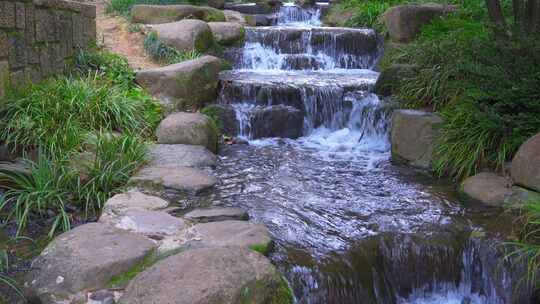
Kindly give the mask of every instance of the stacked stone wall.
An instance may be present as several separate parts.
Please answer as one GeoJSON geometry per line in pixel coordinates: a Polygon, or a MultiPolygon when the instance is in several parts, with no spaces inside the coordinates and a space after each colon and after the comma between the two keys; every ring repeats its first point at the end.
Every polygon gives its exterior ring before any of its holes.
{"type": "Polygon", "coordinates": [[[0,99],[4,96],[7,84],[16,85],[28,81],[37,82],[46,77],[63,72],[72,60],[78,49],[84,49],[96,44],[96,9],[94,5],[79,2],[60,0],[0,0],[0,99]]]}

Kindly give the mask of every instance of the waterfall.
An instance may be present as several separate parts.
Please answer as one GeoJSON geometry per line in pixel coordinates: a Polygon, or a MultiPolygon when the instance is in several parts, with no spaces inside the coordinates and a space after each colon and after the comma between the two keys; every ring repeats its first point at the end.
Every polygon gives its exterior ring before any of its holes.
{"type": "Polygon", "coordinates": [[[284,3],[281,7],[278,13],[278,19],[277,24],[280,25],[296,26],[294,25],[303,26],[308,25],[317,26],[321,25],[320,17],[321,13],[321,9],[317,6],[313,8],[304,9],[298,6],[293,3],[284,3]]]}

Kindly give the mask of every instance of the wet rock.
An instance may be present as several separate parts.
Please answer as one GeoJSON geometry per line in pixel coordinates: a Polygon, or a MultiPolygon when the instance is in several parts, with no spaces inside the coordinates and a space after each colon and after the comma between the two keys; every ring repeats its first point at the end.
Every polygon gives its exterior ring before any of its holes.
{"type": "Polygon", "coordinates": [[[275,24],[277,20],[277,16],[273,14],[254,14],[256,15],[252,15],[253,21],[251,22],[254,22],[254,26],[271,26],[275,24]]]}
{"type": "Polygon", "coordinates": [[[274,12],[274,8],[266,3],[257,3],[253,4],[253,3],[240,4],[226,3],[225,5],[225,9],[239,12],[243,14],[248,14],[252,15],[259,14],[270,14],[274,12]]]}
{"type": "Polygon", "coordinates": [[[212,31],[208,24],[203,21],[192,19],[188,19],[170,23],[165,23],[151,26],[151,30],[157,34],[159,40],[181,52],[188,52],[193,51],[204,52],[213,46],[214,41],[212,31]]]}
{"type": "Polygon", "coordinates": [[[247,23],[246,19],[242,13],[236,11],[230,10],[223,10],[223,12],[225,16],[225,21],[228,22],[235,22],[245,26],[247,23]]]}
{"type": "Polygon", "coordinates": [[[375,94],[383,96],[389,96],[393,94],[395,89],[400,85],[401,81],[408,78],[413,77],[417,74],[418,70],[417,66],[406,64],[394,64],[389,67],[383,70],[380,75],[377,81],[373,90],[375,94]]]}
{"type": "Polygon", "coordinates": [[[178,112],[167,116],[159,125],[156,131],[157,141],[161,144],[174,144],[197,145],[203,146],[213,152],[217,152],[217,146],[218,134],[209,117],[203,114],[197,113],[178,112]]]}
{"type": "Polygon", "coordinates": [[[100,291],[91,292],[88,296],[88,300],[87,304],[114,304],[115,302],[115,297],[114,292],[107,290],[98,290],[100,291]]]}
{"type": "Polygon", "coordinates": [[[223,45],[230,45],[242,42],[244,38],[244,28],[241,24],[234,22],[209,22],[208,24],[214,36],[214,40],[223,45]]]}
{"type": "Polygon", "coordinates": [[[512,177],[515,183],[522,186],[536,191],[540,191],[540,132],[526,141],[519,149],[512,161],[511,172],[512,177]]]}
{"type": "Polygon", "coordinates": [[[165,167],[194,167],[198,168],[209,167],[214,167],[217,162],[217,157],[211,152],[203,146],[195,145],[171,144],[157,144],[152,146],[150,153],[151,160],[148,166],[165,167]]]}
{"type": "Polygon", "coordinates": [[[436,126],[442,122],[441,118],[435,114],[423,111],[409,110],[395,110],[392,119],[391,142],[392,160],[399,162],[405,162],[413,166],[425,169],[429,169],[432,161],[433,145],[434,140],[437,135],[436,126]]]}
{"type": "Polygon", "coordinates": [[[103,207],[102,216],[107,215],[112,215],[121,213],[128,209],[133,208],[147,210],[158,210],[166,208],[169,204],[168,202],[158,197],[145,194],[135,190],[118,194],[117,194],[107,200],[103,207]]]}
{"type": "Polygon", "coordinates": [[[164,107],[164,111],[168,113],[175,111],[191,108],[201,108],[204,103],[213,101],[217,98],[218,82],[218,74],[224,67],[223,62],[218,58],[211,56],[203,56],[199,58],[164,67],[149,69],[137,72],[136,81],[144,88],[153,95],[159,98],[164,107]]]}
{"type": "Polygon", "coordinates": [[[191,19],[199,19],[207,22],[216,21],[225,21],[225,16],[220,10],[210,7],[187,5],[135,5],[131,10],[132,23],[157,24],[173,22],[188,18],[191,19]]]}
{"type": "Polygon", "coordinates": [[[294,3],[299,6],[302,7],[311,7],[315,5],[317,1],[315,0],[295,0],[294,3]]]}
{"type": "Polygon", "coordinates": [[[148,236],[161,236],[176,235],[186,228],[185,222],[181,219],[162,211],[154,211],[137,208],[129,208],[118,214],[106,214],[100,217],[99,222],[102,223],[112,225],[117,228],[148,236]]]}
{"type": "Polygon", "coordinates": [[[215,120],[222,133],[229,136],[236,136],[239,132],[240,129],[235,110],[229,105],[212,104],[205,107],[202,112],[211,117],[215,120]]]}
{"type": "Polygon", "coordinates": [[[208,0],[208,5],[211,7],[218,9],[223,9],[225,5],[226,0],[208,0]]]}
{"type": "Polygon", "coordinates": [[[126,304],[168,303],[185,304],[222,304],[245,303],[292,303],[292,297],[289,289],[273,265],[263,256],[247,249],[239,247],[225,247],[221,248],[207,248],[191,250],[169,257],[157,263],[136,277],[128,286],[119,303],[126,304]]]}
{"type": "Polygon", "coordinates": [[[272,241],[268,230],[263,224],[257,224],[245,221],[228,220],[228,221],[201,223],[193,226],[191,231],[195,235],[194,240],[185,245],[189,248],[212,247],[235,246],[246,247],[251,248],[265,254],[271,249],[272,241]]]}
{"type": "Polygon", "coordinates": [[[408,42],[414,39],[420,31],[422,26],[430,23],[435,18],[455,11],[457,7],[449,5],[427,4],[423,5],[403,5],[392,7],[385,12],[382,17],[391,39],[398,42],[408,42]]]}
{"type": "Polygon", "coordinates": [[[209,222],[217,222],[229,220],[243,220],[245,221],[249,219],[249,216],[247,212],[239,208],[225,207],[214,207],[212,208],[200,209],[196,209],[184,215],[184,219],[194,222],[206,223],[209,222]]]}
{"type": "Polygon", "coordinates": [[[465,195],[490,206],[502,207],[506,200],[511,194],[511,181],[504,177],[494,173],[484,172],[475,175],[464,180],[461,186],[461,190],[465,195]]]}
{"type": "Polygon", "coordinates": [[[251,119],[251,133],[254,138],[274,137],[291,138],[297,138],[302,135],[304,118],[302,111],[290,106],[278,105],[255,110],[251,119]]]}
{"type": "Polygon", "coordinates": [[[145,167],[130,179],[130,184],[137,186],[147,191],[160,195],[167,193],[174,199],[188,195],[196,195],[214,186],[217,182],[216,178],[202,170],[194,168],[184,167],[145,167]]]}
{"type": "Polygon", "coordinates": [[[86,290],[105,288],[113,276],[119,275],[128,271],[155,250],[156,245],[145,237],[106,225],[95,223],[88,223],[64,233],[55,238],[47,247],[32,263],[32,269],[25,279],[25,284],[30,290],[32,297],[36,297],[45,303],[70,299],[76,294],[86,290]]]}
{"type": "Polygon", "coordinates": [[[293,54],[295,55],[286,56],[282,68],[287,69],[301,70],[310,69],[317,69],[321,68],[318,58],[313,56],[297,54],[293,54]]]}
{"type": "Polygon", "coordinates": [[[520,206],[532,203],[540,202],[540,192],[533,191],[517,186],[513,186],[511,189],[511,195],[506,198],[505,204],[512,206],[520,206]]]}

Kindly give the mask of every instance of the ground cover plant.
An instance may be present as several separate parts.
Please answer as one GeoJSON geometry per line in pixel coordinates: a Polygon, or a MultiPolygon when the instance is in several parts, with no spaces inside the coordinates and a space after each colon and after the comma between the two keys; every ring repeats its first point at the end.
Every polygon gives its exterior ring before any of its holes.
{"type": "Polygon", "coordinates": [[[189,60],[195,59],[201,56],[201,54],[194,50],[189,52],[181,52],[176,49],[169,46],[164,43],[160,40],[155,32],[151,32],[145,37],[144,44],[144,48],[147,53],[151,56],[154,61],[164,64],[173,64],[178,63],[189,60]]]}

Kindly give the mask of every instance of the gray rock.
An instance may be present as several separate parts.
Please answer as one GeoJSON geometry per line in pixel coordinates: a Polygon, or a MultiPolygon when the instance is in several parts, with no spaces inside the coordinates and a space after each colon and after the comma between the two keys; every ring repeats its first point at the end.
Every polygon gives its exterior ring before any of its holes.
{"type": "Polygon", "coordinates": [[[449,5],[426,4],[424,5],[402,5],[393,7],[389,9],[383,14],[382,18],[385,24],[391,39],[398,42],[408,42],[412,40],[417,36],[421,29],[421,27],[431,22],[435,18],[455,11],[457,7],[449,5]]]}
{"type": "Polygon", "coordinates": [[[418,71],[418,67],[413,65],[405,64],[394,64],[389,67],[381,71],[381,72],[373,90],[374,93],[383,96],[389,96],[393,94],[395,89],[398,87],[403,80],[416,75],[418,71]]]}
{"type": "Polygon", "coordinates": [[[395,110],[392,119],[391,142],[392,160],[400,162],[405,162],[415,167],[426,169],[430,168],[433,156],[433,143],[437,135],[436,125],[442,123],[441,118],[435,114],[427,112],[411,110],[395,110]]]}
{"type": "Polygon", "coordinates": [[[209,22],[208,24],[214,36],[214,40],[223,45],[230,45],[242,42],[244,39],[245,29],[244,31],[244,26],[239,23],[235,22],[209,22]]]}
{"type": "Polygon", "coordinates": [[[252,15],[259,14],[271,14],[275,12],[275,10],[273,7],[266,3],[257,3],[254,5],[251,3],[242,3],[238,4],[234,3],[226,3],[225,5],[225,9],[239,12],[243,14],[248,14],[252,15]]]}
{"type": "Polygon", "coordinates": [[[473,199],[481,202],[487,205],[493,206],[502,207],[505,202],[512,192],[511,189],[511,182],[503,176],[488,172],[484,172],[475,175],[464,180],[461,186],[461,191],[469,197],[473,199]]]}
{"type": "Polygon", "coordinates": [[[303,131],[303,123],[304,119],[302,111],[290,106],[280,105],[274,105],[276,106],[265,107],[254,111],[251,120],[251,134],[253,138],[275,137],[290,138],[297,138],[301,136],[303,131]]]}
{"type": "Polygon", "coordinates": [[[512,177],[515,183],[522,186],[536,191],[540,191],[540,132],[526,141],[519,149],[512,161],[511,172],[512,177]]]}
{"type": "Polygon", "coordinates": [[[88,297],[88,303],[86,304],[114,304],[115,300],[115,297],[114,292],[107,290],[100,290],[92,292],[91,292],[88,297]]]}
{"type": "Polygon", "coordinates": [[[203,20],[207,22],[214,21],[225,21],[225,15],[219,10],[211,7],[188,5],[134,5],[131,10],[132,23],[157,24],[179,21],[186,18],[203,20]]]}
{"type": "Polygon", "coordinates": [[[106,214],[100,217],[99,223],[109,224],[119,229],[130,231],[139,234],[149,236],[169,236],[178,234],[187,228],[185,222],[181,219],[162,211],[154,211],[137,208],[129,208],[119,214],[106,214]]]}
{"type": "Polygon", "coordinates": [[[171,144],[157,144],[152,146],[150,152],[151,160],[148,166],[163,167],[194,167],[198,168],[209,167],[214,167],[217,162],[217,157],[211,152],[203,146],[195,145],[171,144]]]}
{"type": "Polygon", "coordinates": [[[214,208],[200,209],[196,209],[184,215],[184,219],[200,223],[215,222],[231,220],[243,220],[245,221],[249,219],[249,216],[247,212],[239,208],[225,207],[212,207],[214,208]]]}
{"type": "Polygon", "coordinates": [[[247,249],[238,247],[225,247],[221,248],[207,248],[191,250],[169,257],[157,263],[136,277],[128,286],[119,303],[124,304],[148,304],[152,303],[199,304],[266,303],[292,303],[292,297],[289,289],[273,265],[263,256],[247,249]]]}
{"type": "Polygon", "coordinates": [[[160,99],[164,107],[164,111],[168,113],[181,110],[197,108],[201,108],[205,103],[212,102],[217,98],[218,92],[218,73],[224,69],[223,61],[213,56],[203,56],[199,58],[164,67],[149,69],[137,72],[136,81],[144,88],[153,95],[160,99]]]}
{"type": "Polygon", "coordinates": [[[223,10],[223,12],[225,16],[225,21],[230,22],[235,22],[245,26],[246,25],[248,25],[246,20],[243,14],[239,12],[230,10],[223,10]]]}
{"type": "Polygon", "coordinates": [[[157,34],[159,40],[181,52],[188,52],[193,51],[204,52],[213,46],[214,41],[212,31],[206,22],[194,19],[186,19],[180,21],[155,25],[151,26],[151,30],[157,34]]]}
{"type": "Polygon", "coordinates": [[[213,152],[217,152],[217,146],[218,134],[210,119],[205,115],[198,113],[193,113],[179,112],[167,116],[159,125],[156,131],[156,134],[159,144],[174,144],[197,145],[203,146],[213,152]]]}
{"type": "Polygon", "coordinates": [[[189,242],[186,246],[191,248],[206,247],[239,246],[243,247],[256,248],[264,253],[268,252],[272,244],[271,238],[267,228],[261,224],[257,224],[245,221],[240,221],[230,220],[217,222],[201,223],[192,227],[191,231],[194,235],[194,241],[189,242]]]}
{"type": "Polygon", "coordinates": [[[236,117],[236,113],[233,107],[229,105],[214,104],[210,104],[201,111],[215,120],[222,133],[229,136],[235,136],[239,134],[240,130],[239,122],[236,117]]]}
{"type": "Polygon", "coordinates": [[[178,196],[184,196],[190,194],[198,194],[214,186],[217,182],[216,178],[199,169],[184,167],[166,168],[168,167],[145,167],[134,176],[131,178],[129,183],[151,192],[159,194],[166,192],[173,192],[175,197],[178,196]]]}
{"type": "Polygon", "coordinates": [[[147,256],[155,251],[156,245],[145,237],[106,225],[95,223],[88,223],[64,233],[55,238],[47,247],[32,263],[32,269],[25,279],[25,285],[30,289],[30,293],[45,303],[66,299],[70,299],[76,294],[85,290],[100,289],[105,288],[112,278],[128,271],[147,256]]]}
{"type": "Polygon", "coordinates": [[[141,192],[137,191],[130,191],[115,195],[105,202],[103,209],[102,216],[108,214],[118,214],[122,213],[126,210],[132,208],[147,210],[158,210],[166,208],[169,204],[168,202],[158,197],[145,194],[141,192]]]}

